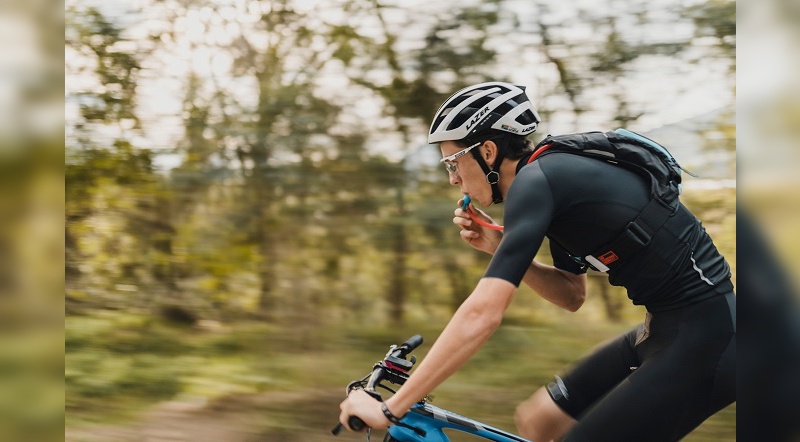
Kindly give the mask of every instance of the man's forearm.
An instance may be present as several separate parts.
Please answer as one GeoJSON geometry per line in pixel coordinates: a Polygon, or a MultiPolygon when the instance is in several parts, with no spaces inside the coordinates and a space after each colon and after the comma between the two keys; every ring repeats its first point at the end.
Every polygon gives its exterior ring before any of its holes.
{"type": "Polygon", "coordinates": [[[480,349],[501,323],[503,314],[513,298],[516,287],[505,281],[492,278],[484,278],[457,311],[432,347],[428,354],[398,393],[386,402],[389,409],[397,415],[402,415],[414,404],[424,397],[455,372],[480,349]]]}
{"type": "Polygon", "coordinates": [[[533,261],[523,277],[522,282],[535,291],[539,296],[560,307],[573,312],[578,310],[585,300],[586,282],[585,275],[572,275],[557,269],[557,268],[533,261]]]}

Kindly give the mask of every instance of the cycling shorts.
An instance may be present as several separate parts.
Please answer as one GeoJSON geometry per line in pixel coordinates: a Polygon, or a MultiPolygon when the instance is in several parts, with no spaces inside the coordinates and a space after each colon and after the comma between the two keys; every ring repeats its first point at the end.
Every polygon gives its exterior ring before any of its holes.
{"type": "Polygon", "coordinates": [[[730,285],[729,292],[675,310],[647,314],[645,322],[627,333],[603,345],[547,387],[551,397],[561,409],[578,421],[566,437],[565,441],[675,441],[686,435],[711,415],[735,401],[735,296],[730,285]]]}

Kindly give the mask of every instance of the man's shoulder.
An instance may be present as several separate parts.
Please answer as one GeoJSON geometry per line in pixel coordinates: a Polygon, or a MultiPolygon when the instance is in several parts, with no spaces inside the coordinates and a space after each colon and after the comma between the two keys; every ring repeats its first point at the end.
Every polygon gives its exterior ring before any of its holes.
{"type": "Polygon", "coordinates": [[[526,169],[534,169],[526,173],[534,175],[537,174],[543,174],[548,180],[569,180],[580,179],[585,173],[596,170],[604,170],[613,171],[616,167],[610,163],[580,152],[565,150],[553,150],[545,153],[534,162],[523,167],[520,173],[520,175],[526,172],[526,169]],[[535,169],[531,166],[536,166],[535,169]]]}

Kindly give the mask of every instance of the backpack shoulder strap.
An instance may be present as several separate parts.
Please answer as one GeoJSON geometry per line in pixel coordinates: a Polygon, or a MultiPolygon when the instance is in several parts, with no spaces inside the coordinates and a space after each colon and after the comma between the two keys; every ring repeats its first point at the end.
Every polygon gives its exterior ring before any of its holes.
{"type": "Polygon", "coordinates": [[[661,228],[666,221],[674,214],[678,207],[672,207],[657,198],[652,198],[632,222],[628,224],[621,234],[617,236],[614,240],[584,257],[585,261],[592,265],[594,269],[603,272],[607,272],[630,257],[649,245],[653,237],[661,228]]]}

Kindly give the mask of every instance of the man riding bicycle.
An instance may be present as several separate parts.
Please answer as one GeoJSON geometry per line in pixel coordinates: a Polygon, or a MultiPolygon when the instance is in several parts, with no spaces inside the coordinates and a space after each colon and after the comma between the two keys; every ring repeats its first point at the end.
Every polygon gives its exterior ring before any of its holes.
{"type": "Polygon", "coordinates": [[[735,401],[735,300],[729,267],[698,220],[680,202],[641,248],[602,263],[592,253],[618,238],[651,205],[651,183],[639,173],[609,162],[570,153],[556,152],[534,157],[534,148],[525,137],[534,131],[541,120],[522,87],[500,82],[472,85],[455,93],[436,112],[427,141],[438,144],[452,184],[458,186],[467,199],[485,206],[505,202],[503,233],[486,226],[494,221],[472,205],[456,209],[453,221],[461,230],[460,235],[472,248],[494,255],[483,277],[454,315],[430,351],[398,393],[381,404],[362,391],[354,391],[341,405],[341,422],[345,425],[349,416],[357,416],[372,428],[385,428],[456,371],[486,342],[499,325],[521,282],[552,303],[574,312],[585,302],[587,267],[606,271],[612,284],[625,287],[633,303],[648,308],[644,323],[604,345],[518,406],[515,418],[521,436],[537,441],[672,441],[680,439],[711,415],[735,401]],[[533,260],[546,235],[549,239],[553,267],[533,260]]]}

